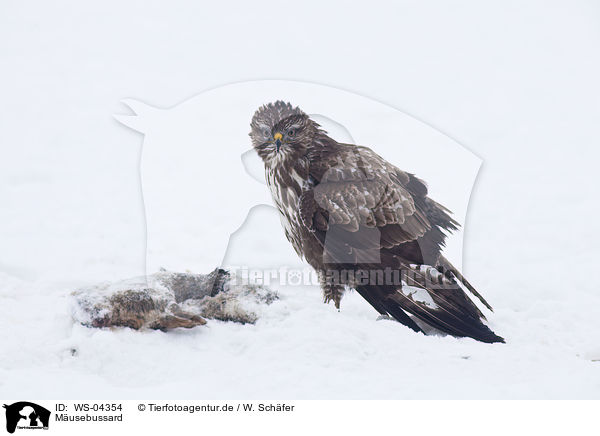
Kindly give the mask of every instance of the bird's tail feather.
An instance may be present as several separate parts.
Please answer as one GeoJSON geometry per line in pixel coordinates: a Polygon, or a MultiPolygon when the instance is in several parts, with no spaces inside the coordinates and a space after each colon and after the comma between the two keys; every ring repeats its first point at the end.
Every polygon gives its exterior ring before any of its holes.
{"type": "Polygon", "coordinates": [[[445,270],[443,271],[448,271],[452,273],[469,291],[471,293],[478,298],[481,303],[493,313],[493,307],[485,300],[483,296],[479,294],[476,290],[464,276],[443,256],[440,256],[438,262],[440,266],[445,270]]]}
{"type": "MultiPolygon", "coordinates": [[[[438,330],[459,337],[469,337],[486,343],[504,342],[504,339],[494,333],[487,325],[482,322],[485,318],[481,312],[465,293],[462,287],[450,275],[434,273],[438,271],[435,267],[420,265],[411,265],[409,269],[411,273],[403,277],[404,285],[400,286],[380,285],[371,284],[357,287],[357,291],[377,310],[383,314],[389,314],[398,321],[416,331],[424,331],[408,314],[438,330]]],[[[459,279],[462,283],[465,278],[459,279]]],[[[483,303],[488,307],[487,301],[483,303]]]]}

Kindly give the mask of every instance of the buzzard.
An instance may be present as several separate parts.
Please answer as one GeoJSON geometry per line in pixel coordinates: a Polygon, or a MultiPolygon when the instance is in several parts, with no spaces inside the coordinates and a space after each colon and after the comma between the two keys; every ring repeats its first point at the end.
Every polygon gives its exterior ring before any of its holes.
{"type": "Polygon", "coordinates": [[[367,147],[340,143],[329,137],[321,127],[299,108],[281,100],[261,106],[252,117],[250,135],[253,146],[265,165],[266,180],[279,213],[286,236],[299,256],[303,257],[317,272],[326,302],[333,301],[338,310],[344,289],[354,289],[382,315],[390,316],[417,332],[426,332],[435,329],[459,337],[470,337],[486,343],[505,342],[481,321],[486,318],[466,293],[470,292],[492,311],[490,305],[441,253],[447,233],[457,229],[459,224],[451,217],[448,209],[428,197],[427,185],[413,174],[402,171],[367,147]]]}

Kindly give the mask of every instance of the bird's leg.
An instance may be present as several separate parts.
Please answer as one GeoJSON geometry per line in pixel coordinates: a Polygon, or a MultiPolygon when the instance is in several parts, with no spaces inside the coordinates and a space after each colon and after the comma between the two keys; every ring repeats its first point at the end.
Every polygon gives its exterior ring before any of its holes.
{"type": "Polygon", "coordinates": [[[324,303],[328,303],[331,301],[333,301],[337,309],[340,309],[340,304],[344,289],[342,286],[330,286],[323,289],[324,303]]]}
{"type": "Polygon", "coordinates": [[[344,290],[345,290],[344,286],[334,281],[323,272],[322,271],[319,275],[320,282],[323,293],[324,303],[328,304],[329,302],[333,301],[335,306],[339,311],[340,307],[340,304],[344,290]]]}

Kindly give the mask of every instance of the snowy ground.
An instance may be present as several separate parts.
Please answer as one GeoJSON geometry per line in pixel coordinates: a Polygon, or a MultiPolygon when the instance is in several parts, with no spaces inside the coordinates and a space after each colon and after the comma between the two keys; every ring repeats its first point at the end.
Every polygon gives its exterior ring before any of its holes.
{"type": "Polygon", "coordinates": [[[423,6],[408,2],[380,11],[374,3],[369,11],[308,4],[296,11],[296,29],[285,38],[272,39],[272,26],[281,20],[275,2],[208,11],[203,7],[176,1],[168,8],[152,2],[104,2],[100,5],[5,2],[0,7],[0,148],[0,343],[0,397],[55,398],[600,398],[600,290],[596,282],[598,253],[598,152],[600,10],[595,2],[505,2],[493,4],[472,1],[423,6]],[[341,313],[321,303],[316,287],[288,287],[254,327],[216,322],[188,331],[150,332],[91,330],[72,323],[67,292],[82,285],[144,274],[145,222],[138,169],[142,138],[113,119],[112,114],[125,111],[118,101],[129,96],[160,107],[170,107],[206,89],[236,81],[267,78],[298,79],[331,85],[379,100],[409,113],[456,139],[484,161],[471,200],[465,231],[463,270],[496,309],[490,317],[492,328],[507,339],[507,345],[484,345],[468,339],[424,337],[390,321],[375,321],[376,314],[356,293],[345,297],[341,313]]]}

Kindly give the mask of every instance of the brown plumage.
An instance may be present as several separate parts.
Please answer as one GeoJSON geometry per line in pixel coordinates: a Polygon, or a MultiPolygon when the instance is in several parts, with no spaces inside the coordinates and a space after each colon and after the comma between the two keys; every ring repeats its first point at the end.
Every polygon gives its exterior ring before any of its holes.
{"type": "Polygon", "coordinates": [[[447,233],[457,229],[458,223],[452,219],[448,210],[428,197],[426,184],[412,174],[402,171],[366,147],[336,142],[301,110],[281,101],[259,107],[252,120],[250,135],[255,149],[265,164],[266,179],[279,212],[286,236],[296,250],[319,274],[326,302],[333,301],[338,309],[344,289],[352,287],[382,315],[389,315],[416,331],[430,330],[427,326],[456,336],[469,337],[485,342],[504,342],[482,322],[485,317],[464,291],[469,291],[491,310],[489,305],[451,264],[441,254],[447,233]]]}

